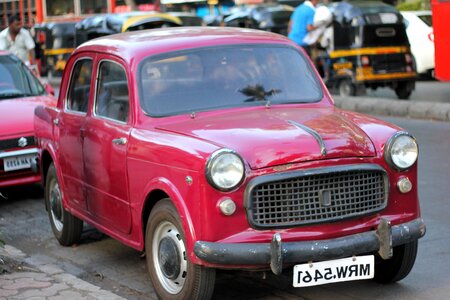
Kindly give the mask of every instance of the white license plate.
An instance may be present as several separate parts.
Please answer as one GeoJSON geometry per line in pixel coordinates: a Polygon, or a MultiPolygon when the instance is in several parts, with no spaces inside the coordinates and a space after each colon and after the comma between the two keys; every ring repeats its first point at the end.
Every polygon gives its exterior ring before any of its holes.
{"type": "Polygon", "coordinates": [[[354,257],[321,262],[296,265],[294,266],[293,279],[293,287],[303,287],[319,285],[331,283],[356,280],[369,279],[374,277],[374,255],[369,255],[367,256],[360,256],[354,257]]]}
{"type": "Polygon", "coordinates": [[[3,159],[4,165],[4,170],[5,172],[17,170],[30,168],[31,166],[31,162],[36,156],[36,154],[29,154],[27,155],[16,156],[8,157],[3,159]]]}

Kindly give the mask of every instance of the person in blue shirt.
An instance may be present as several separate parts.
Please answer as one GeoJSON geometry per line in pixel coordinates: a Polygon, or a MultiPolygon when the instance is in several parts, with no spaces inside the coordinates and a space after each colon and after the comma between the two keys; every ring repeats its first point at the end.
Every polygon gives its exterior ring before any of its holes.
{"type": "Polygon", "coordinates": [[[313,22],[314,24],[315,6],[318,0],[312,0],[310,1],[305,1],[297,7],[291,17],[288,27],[288,37],[295,42],[300,46],[304,48],[306,52],[310,55],[310,46],[303,41],[308,32],[314,29],[313,22]]]}

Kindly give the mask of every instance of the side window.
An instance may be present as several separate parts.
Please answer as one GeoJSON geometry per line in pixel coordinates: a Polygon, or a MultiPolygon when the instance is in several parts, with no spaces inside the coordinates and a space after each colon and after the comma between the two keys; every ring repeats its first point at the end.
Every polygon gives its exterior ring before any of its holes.
{"type": "Polygon", "coordinates": [[[109,61],[104,61],[100,63],[99,72],[99,76],[97,85],[95,111],[96,115],[123,122],[128,122],[129,100],[129,95],[128,84],[125,70],[119,64],[109,61]]]}
{"type": "Polygon", "coordinates": [[[92,59],[83,59],[78,61],[77,61],[73,69],[67,100],[66,108],[69,110],[87,113],[89,94],[90,96],[90,84],[92,72],[92,59]]]}

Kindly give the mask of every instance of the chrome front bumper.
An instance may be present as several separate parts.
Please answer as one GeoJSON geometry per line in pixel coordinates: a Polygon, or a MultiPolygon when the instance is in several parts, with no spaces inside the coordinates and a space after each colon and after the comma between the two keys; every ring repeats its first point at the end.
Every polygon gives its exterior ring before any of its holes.
{"type": "Polygon", "coordinates": [[[225,265],[268,265],[269,263],[274,274],[281,274],[283,263],[298,263],[312,261],[322,261],[347,257],[361,254],[378,252],[383,259],[389,259],[392,255],[392,248],[404,244],[415,241],[424,236],[426,231],[426,227],[423,220],[419,218],[410,222],[393,226],[386,219],[382,219],[376,230],[347,236],[333,239],[312,241],[290,242],[283,243],[280,234],[276,233],[273,237],[271,243],[218,243],[202,241],[197,241],[194,247],[194,251],[198,258],[210,263],[225,265]]]}

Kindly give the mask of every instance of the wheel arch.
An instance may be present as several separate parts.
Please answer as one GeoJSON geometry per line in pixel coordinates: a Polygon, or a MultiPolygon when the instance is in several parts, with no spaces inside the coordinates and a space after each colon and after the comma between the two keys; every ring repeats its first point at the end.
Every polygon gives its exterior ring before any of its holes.
{"type": "Polygon", "coordinates": [[[190,213],[185,201],[180,192],[172,182],[165,178],[157,178],[147,185],[152,187],[152,189],[148,189],[144,201],[141,211],[141,240],[144,249],[145,247],[145,238],[147,222],[152,210],[157,203],[162,200],[168,198],[171,200],[177,210],[185,235],[188,249],[192,250],[195,240],[195,231],[190,213]]]}
{"type": "Polygon", "coordinates": [[[48,170],[51,164],[54,160],[52,156],[48,150],[43,150],[41,154],[41,168],[42,180],[42,184],[45,188],[47,173],[48,175],[48,170]]]}

